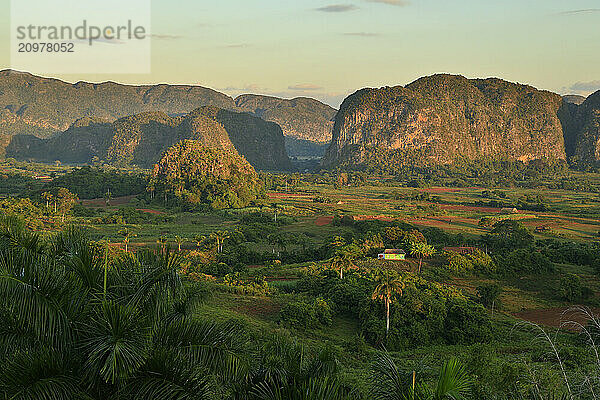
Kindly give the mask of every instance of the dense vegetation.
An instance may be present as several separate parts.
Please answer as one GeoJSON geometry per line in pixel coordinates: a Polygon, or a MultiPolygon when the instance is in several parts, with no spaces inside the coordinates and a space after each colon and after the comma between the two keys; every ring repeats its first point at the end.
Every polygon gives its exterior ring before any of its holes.
{"type": "Polygon", "coordinates": [[[215,209],[232,208],[238,208],[247,206],[261,194],[262,188],[256,173],[250,164],[234,150],[230,151],[207,147],[202,142],[191,140],[185,140],[171,147],[155,167],[149,183],[149,191],[166,200],[171,195],[186,204],[193,205],[209,204],[215,209]]]}

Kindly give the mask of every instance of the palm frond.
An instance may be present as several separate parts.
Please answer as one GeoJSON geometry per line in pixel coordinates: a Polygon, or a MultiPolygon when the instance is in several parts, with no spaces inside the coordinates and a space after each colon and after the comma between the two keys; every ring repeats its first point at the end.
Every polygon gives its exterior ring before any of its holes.
{"type": "Polygon", "coordinates": [[[0,375],[0,393],[4,392],[10,399],[21,400],[55,400],[92,399],[81,387],[79,380],[69,368],[64,359],[55,352],[43,351],[38,352],[20,353],[2,367],[0,375]]]}
{"type": "Polygon", "coordinates": [[[221,324],[188,319],[182,319],[161,327],[155,333],[153,340],[155,346],[179,353],[188,359],[194,365],[200,366],[219,375],[228,382],[242,380],[248,369],[243,350],[246,342],[245,336],[237,325],[231,323],[221,324]]]}
{"type": "Polygon", "coordinates": [[[85,327],[85,338],[82,342],[82,348],[87,356],[86,367],[88,378],[93,374],[98,374],[105,382],[113,384],[121,382],[131,376],[142,366],[146,359],[150,343],[150,331],[137,311],[129,307],[125,307],[110,301],[106,301],[101,304],[100,308],[85,327]]]}
{"type": "Polygon", "coordinates": [[[442,367],[435,391],[435,400],[460,400],[467,399],[472,389],[473,382],[466,370],[466,369],[457,359],[453,358],[446,362],[442,367]]]}
{"type": "Polygon", "coordinates": [[[135,400],[148,400],[152,399],[169,400],[199,400],[212,399],[214,391],[209,375],[200,368],[190,368],[189,363],[180,355],[171,351],[158,351],[153,353],[141,369],[127,384],[121,391],[120,395],[125,398],[135,400]]]}

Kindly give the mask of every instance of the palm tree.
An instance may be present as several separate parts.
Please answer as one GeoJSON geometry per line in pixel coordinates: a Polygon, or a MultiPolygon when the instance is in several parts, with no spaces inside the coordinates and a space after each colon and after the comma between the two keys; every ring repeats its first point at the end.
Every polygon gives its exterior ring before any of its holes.
{"type": "Polygon", "coordinates": [[[337,376],[339,369],[339,363],[332,349],[327,347],[323,349],[316,355],[312,355],[300,344],[283,336],[278,335],[273,337],[266,342],[260,350],[259,355],[254,361],[255,369],[251,371],[247,385],[242,386],[237,390],[240,394],[251,393],[252,399],[263,400],[346,400],[350,399],[349,391],[341,384],[337,376]]]}
{"type": "Polygon", "coordinates": [[[223,251],[223,247],[224,241],[228,239],[230,236],[229,232],[225,231],[215,231],[217,232],[213,232],[210,236],[211,238],[215,243],[217,249],[217,253],[221,253],[223,251]]]}
{"type": "Polygon", "coordinates": [[[45,201],[46,203],[46,208],[49,208],[49,204],[53,197],[52,193],[48,192],[43,192],[41,196],[45,201]]]}
{"type": "Polygon", "coordinates": [[[424,258],[428,258],[435,254],[435,248],[423,242],[411,242],[410,254],[415,257],[419,258],[419,265],[418,274],[421,274],[422,262],[424,258]]]}
{"type": "Polygon", "coordinates": [[[371,399],[377,400],[468,400],[473,385],[473,381],[468,374],[464,366],[457,359],[451,359],[443,364],[437,380],[432,388],[421,381],[417,381],[417,372],[413,371],[409,374],[405,374],[400,371],[391,357],[387,352],[381,352],[371,366],[371,399]]]}
{"type": "Polygon", "coordinates": [[[123,241],[125,248],[125,252],[128,252],[128,245],[130,241],[131,238],[136,236],[131,230],[126,227],[118,231],[118,233],[123,237],[123,241]]]}
{"type": "Polygon", "coordinates": [[[181,246],[184,242],[185,244],[186,239],[177,235],[176,237],[175,235],[175,240],[178,246],[178,251],[181,252],[181,246]]]}
{"type": "Polygon", "coordinates": [[[186,290],[177,272],[180,267],[180,257],[169,252],[155,253],[147,250],[131,256],[106,260],[104,249],[89,240],[81,230],[71,228],[48,240],[26,230],[20,221],[0,216],[0,366],[0,399],[134,398],[161,399],[211,399],[216,386],[229,387],[244,381],[247,362],[240,355],[244,346],[241,333],[233,325],[202,321],[191,315],[195,293],[186,290]],[[103,290],[106,272],[106,296],[103,290]]]}
{"type": "Polygon", "coordinates": [[[199,249],[202,245],[202,243],[206,240],[206,236],[202,235],[195,235],[194,238],[193,238],[196,243],[197,248],[199,249]]]}
{"type": "Polygon", "coordinates": [[[343,279],[343,274],[344,270],[348,270],[352,268],[356,268],[356,264],[355,264],[353,255],[349,252],[345,252],[339,251],[331,260],[331,267],[335,270],[339,270],[340,275],[340,279],[343,279]]]}
{"type": "Polygon", "coordinates": [[[160,234],[162,235],[157,239],[157,243],[161,251],[165,251],[168,240],[168,239],[164,234],[160,234]]]}
{"type": "Polygon", "coordinates": [[[390,305],[396,296],[402,297],[405,284],[399,275],[393,274],[386,270],[385,273],[379,276],[377,285],[372,295],[372,300],[381,300],[384,302],[386,310],[386,338],[389,333],[390,325],[390,305]]]}

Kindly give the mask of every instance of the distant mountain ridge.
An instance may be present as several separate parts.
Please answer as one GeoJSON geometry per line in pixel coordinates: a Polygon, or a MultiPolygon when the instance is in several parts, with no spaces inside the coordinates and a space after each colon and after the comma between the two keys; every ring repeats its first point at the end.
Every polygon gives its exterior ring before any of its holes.
{"type": "Polygon", "coordinates": [[[241,95],[234,100],[239,110],[250,112],[263,119],[279,124],[282,128],[285,136],[324,144],[330,142],[333,123],[337,110],[316,100],[302,97],[288,100],[268,96],[254,95],[241,95]]]}
{"type": "MultiPolygon", "coordinates": [[[[440,74],[422,78],[406,86],[401,86],[359,90],[344,101],[336,117],[332,142],[322,163],[326,167],[371,168],[407,165],[430,165],[451,163],[457,160],[500,159],[527,161],[538,159],[565,160],[590,143],[581,144],[581,129],[576,127],[575,118],[583,119],[577,110],[594,100],[587,99],[580,107],[572,103],[573,99],[564,100],[560,95],[528,86],[495,79],[468,79],[462,76],[440,74]]],[[[587,124],[595,131],[594,120],[587,124]]]]}
{"type": "Polygon", "coordinates": [[[0,72],[0,133],[5,134],[30,134],[40,137],[47,137],[57,132],[64,131],[75,121],[86,117],[103,119],[111,122],[124,117],[145,112],[162,112],[166,114],[186,114],[202,105],[210,105],[225,109],[236,109],[235,103],[230,97],[214,90],[198,86],[178,85],[123,85],[112,82],[96,83],[79,82],[72,84],[57,79],[40,77],[28,73],[5,70],[0,72]]]}
{"type": "Polygon", "coordinates": [[[98,118],[111,122],[124,117],[149,112],[162,112],[171,116],[184,115],[202,106],[212,106],[231,111],[248,112],[265,120],[278,123],[284,129],[284,135],[290,135],[321,143],[329,141],[331,136],[332,120],[336,110],[314,99],[302,98],[287,100],[265,96],[245,95],[239,97],[235,100],[227,95],[211,89],[199,86],[158,84],[154,85],[125,85],[112,82],[94,83],[79,82],[69,83],[58,79],[41,77],[28,73],[4,69],[0,74],[0,135],[29,134],[43,138],[68,129],[74,121],[84,118],[98,118]]]}

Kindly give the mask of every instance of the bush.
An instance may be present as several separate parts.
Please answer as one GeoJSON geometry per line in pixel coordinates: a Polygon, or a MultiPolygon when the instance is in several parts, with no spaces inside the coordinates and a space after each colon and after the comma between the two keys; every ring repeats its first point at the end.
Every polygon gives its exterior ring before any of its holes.
{"type": "Polygon", "coordinates": [[[497,284],[485,284],[477,287],[477,293],[480,303],[487,308],[501,309],[501,303],[499,297],[502,292],[502,288],[497,284]]]}
{"type": "Polygon", "coordinates": [[[545,256],[541,253],[532,249],[517,249],[503,256],[501,255],[497,256],[495,260],[498,266],[498,272],[505,276],[516,274],[545,274],[554,272],[555,270],[554,264],[545,256]]]}
{"type": "Polygon", "coordinates": [[[583,285],[580,277],[574,274],[566,274],[561,277],[559,284],[559,289],[558,291],[561,298],[570,302],[575,302],[584,301],[590,298],[593,293],[591,289],[583,285]]]}
{"type": "Polygon", "coordinates": [[[304,300],[293,301],[284,306],[280,311],[279,316],[279,321],[287,325],[297,328],[316,328],[320,326],[324,326],[331,325],[332,321],[332,309],[329,303],[327,303],[323,298],[316,298],[312,303],[304,300]]]}

